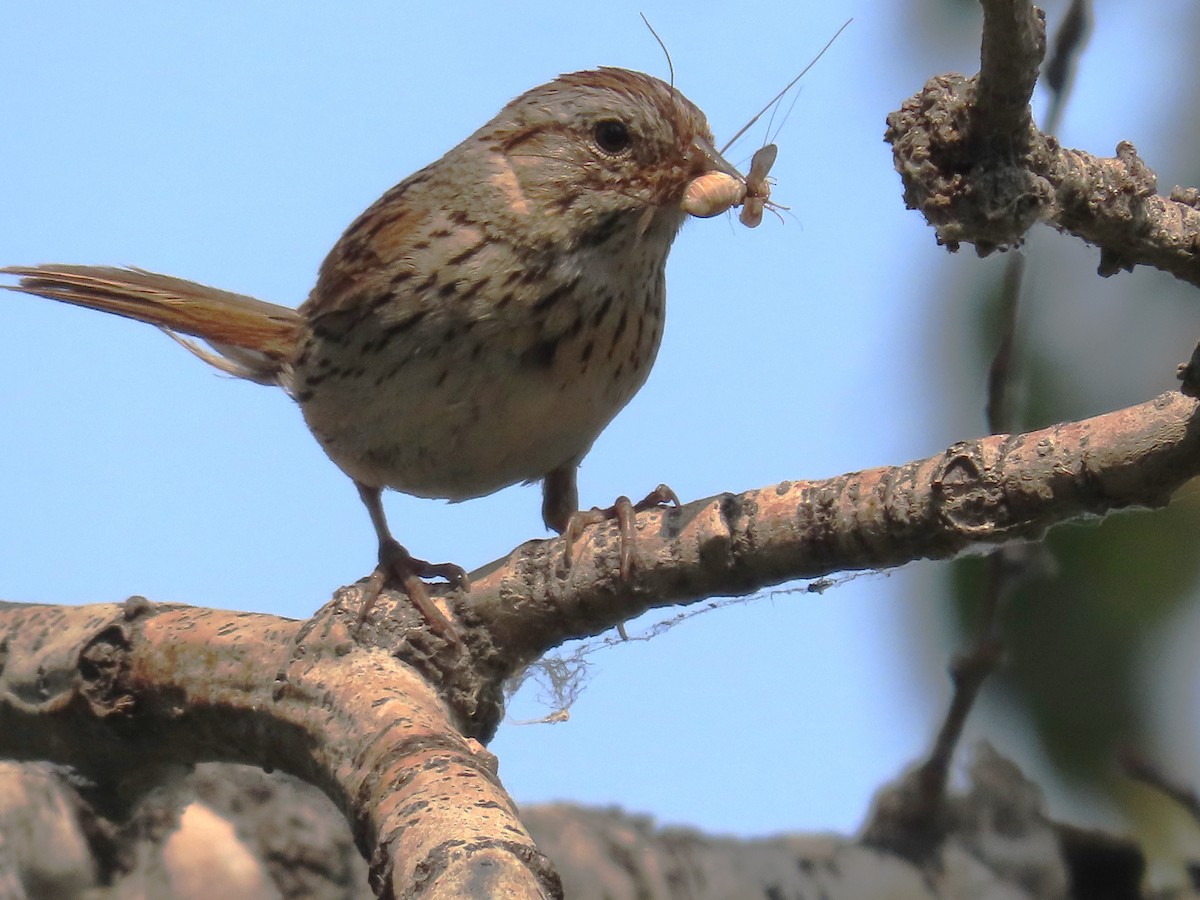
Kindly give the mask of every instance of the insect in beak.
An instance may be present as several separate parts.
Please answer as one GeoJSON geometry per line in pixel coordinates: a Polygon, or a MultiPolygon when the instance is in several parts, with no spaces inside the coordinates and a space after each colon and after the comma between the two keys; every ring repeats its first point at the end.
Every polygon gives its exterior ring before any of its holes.
{"type": "Polygon", "coordinates": [[[702,218],[715,216],[735,206],[743,207],[739,219],[746,227],[754,228],[761,223],[764,208],[770,205],[770,182],[768,176],[777,156],[777,146],[769,143],[754,154],[748,176],[744,177],[717,156],[723,165],[694,178],[685,189],[682,206],[685,212],[702,218]]]}
{"type": "Polygon", "coordinates": [[[704,138],[697,138],[693,145],[695,158],[705,171],[686,185],[681,205],[683,210],[691,215],[703,218],[712,217],[742,203],[747,191],[747,180],[731,165],[704,138]]]}

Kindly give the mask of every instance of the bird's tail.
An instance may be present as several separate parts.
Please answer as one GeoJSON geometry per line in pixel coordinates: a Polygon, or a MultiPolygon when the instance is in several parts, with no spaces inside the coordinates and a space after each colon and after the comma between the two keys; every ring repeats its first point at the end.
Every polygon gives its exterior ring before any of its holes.
{"type": "Polygon", "coordinates": [[[132,268],[48,264],[40,266],[0,268],[0,273],[20,277],[19,284],[0,287],[100,310],[156,325],[204,361],[227,373],[263,384],[286,384],[302,320],[296,310],[178,278],[132,268]],[[212,349],[205,348],[182,335],[203,339],[212,349]]]}

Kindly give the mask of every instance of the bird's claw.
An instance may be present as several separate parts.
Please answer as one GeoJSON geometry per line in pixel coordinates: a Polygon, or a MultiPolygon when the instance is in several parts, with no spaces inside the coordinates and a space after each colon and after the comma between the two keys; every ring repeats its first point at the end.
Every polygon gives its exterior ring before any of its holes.
{"type": "Polygon", "coordinates": [[[390,538],[380,543],[378,566],[365,583],[358,621],[359,628],[364,624],[371,610],[385,587],[392,587],[405,593],[433,632],[460,646],[462,640],[454,627],[433,601],[423,579],[439,577],[449,582],[453,588],[469,591],[470,585],[466,571],[453,563],[431,563],[414,557],[398,542],[390,538]]]}
{"type": "Polygon", "coordinates": [[[680,507],[680,502],[674,491],[665,484],[660,484],[638,503],[632,503],[627,496],[619,496],[611,507],[577,511],[571,516],[563,535],[567,565],[571,561],[574,543],[589,526],[615,519],[618,525],[620,544],[620,577],[625,582],[631,578],[635,560],[636,529],[635,524],[636,514],[650,509],[664,507],[680,507]]]}

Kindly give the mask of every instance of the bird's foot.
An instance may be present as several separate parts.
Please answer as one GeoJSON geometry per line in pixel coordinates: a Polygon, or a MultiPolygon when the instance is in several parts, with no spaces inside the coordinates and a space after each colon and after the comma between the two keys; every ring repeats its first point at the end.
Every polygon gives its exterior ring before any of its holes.
{"type": "Polygon", "coordinates": [[[618,524],[620,544],[620,576],[625,582],[631,577],[635,559],[634,555],[636,540],[635,517],[638,512],[661,507],[680,507],[680,502],[674,491],[665,484],[661,484],[639,502],[633,503],[625,496],[620,496],[611,507],[577,511],[572,514],[563,533],[567,563],[570,564],[574,543],[588,526],[616,519],[618,524]]]}
{"type": "Polygon", "coordinates": [[[454,627],[432,600],[423,579],[442,577],[455,588],[468,591],[470,586],[467,574],[460,566],[450,563],[431,563],[414,557],[394,539],[388,538],[380,543],[378,566],[366,582],[357,625],[362,626],[381,593],[387,587],[403,591],[417,609],[433,632],[460,646],[462,641],[454,627]]]}

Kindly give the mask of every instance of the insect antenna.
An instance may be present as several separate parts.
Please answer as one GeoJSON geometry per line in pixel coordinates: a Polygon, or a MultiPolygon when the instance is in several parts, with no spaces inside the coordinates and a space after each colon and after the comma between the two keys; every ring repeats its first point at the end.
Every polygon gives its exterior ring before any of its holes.
{"type": "Polygon", "coordinates": [[[668,66],[670,87],[674,90],[674,74],[673,63],[669,52],[663,40],[655,30],[648,20],[644,13],[639,13],[644,23],[664,53],[668,66]]]}
{"type": "Polygon", "coordinates": [[[765,143],[774,143],[778,137],[789,118],[798,100],[803,87],[803,86],[795,93],[786,111],[780,120],[780,124],[771,134],[771,129],[779,107],[777,106],[772,112],[767,125],[767,137],[765,143]]]}
{"type": "MultiPolygon", "coordinates": [[[[676,136],[682,138],[684,137],[683,119],[679,104],[676,98],[677,92],[674,86],[675,75],[671,56],[665,43],[653,27],[644,13],[639,12],[640,17],[662,50],[667,61],[669,77],[669,85],[673,102],[671,112],[671,119],[672,127],[676,136]]],[[[690,133],[685,137],[688,142],[692,141],[690,133]]]]}
{"type": "Polygon", "coordinates": [[[723,155],[739,139],[769,110],[782,99],[785,94],[810,70],[854,19],[850,18],[841,26],[804,69],[738,131],[719,151],[723,155]]]}

